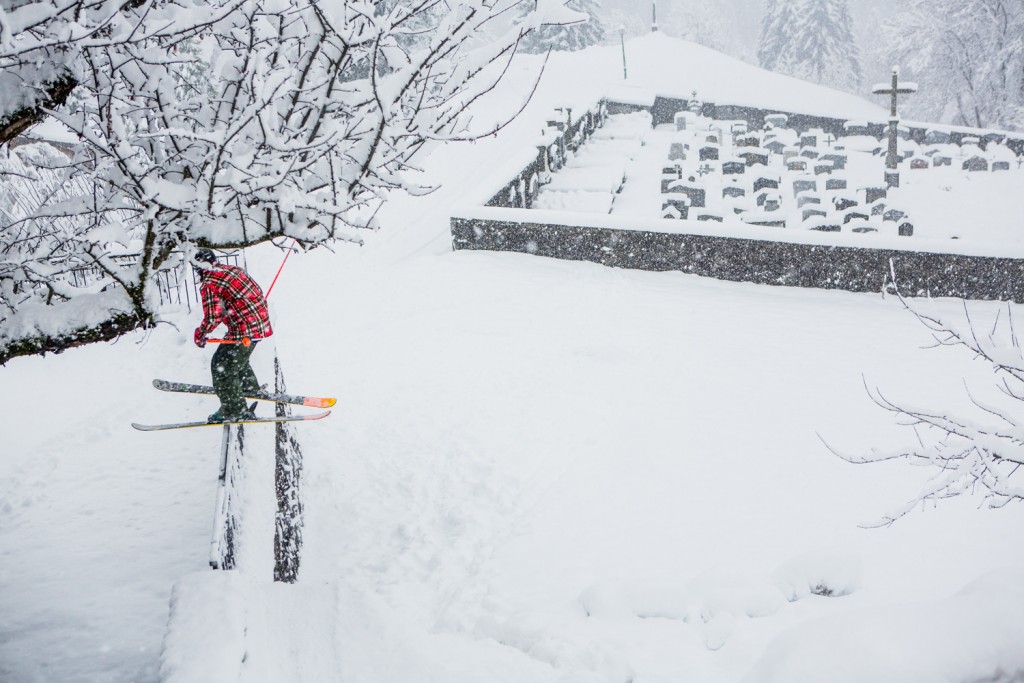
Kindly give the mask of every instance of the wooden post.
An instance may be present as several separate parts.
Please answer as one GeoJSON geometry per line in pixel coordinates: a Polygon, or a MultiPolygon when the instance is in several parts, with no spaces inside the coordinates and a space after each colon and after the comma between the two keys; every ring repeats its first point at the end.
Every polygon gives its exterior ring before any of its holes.
{"type": "Polygon", "coordinates": [[[872,94],[891,95],[891,107],[889,123],[889,135],[885,179],[888,187],[899,187],[898,158],[898,126],[899,122],[897,106],[897,98],[899,94],[911,94],[917,91],[917,85],[913,83],[904,83],[901,88],[899,81],[899,68],[894,65],[892,73],[891,86],[887,87],[883,84],[875,85],[872,90],[872,94]]]}

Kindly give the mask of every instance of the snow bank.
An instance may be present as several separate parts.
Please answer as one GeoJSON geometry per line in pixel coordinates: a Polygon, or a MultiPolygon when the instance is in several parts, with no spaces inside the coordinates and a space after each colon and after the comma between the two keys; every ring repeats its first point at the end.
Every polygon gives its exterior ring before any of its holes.
{"type": "Polygon", "coordinates": [[[824,554],[807,554],[788,561],[768,578],[760,578],[723,570],[709,570],[685,583],[671,578],[637,580],[618,583],[603,583],[590,586],[580,594],[579,603],[589,617],[612,621],[635,618],[679,620],[701,630],[707,650],[717,650],[724,646],[733,633],[738,619],[769,617],[779,612],[786,604],[813,595],[836,597],[850,594],[860,586],[862,570],[859,557],[852,555],[824,554]]]}
{"type": "Polygon", "coordinates": [[[1024,616],[1020,608],[1024,603],[1024,567],[996,571],[978,579],[950,598],[930,603],[889,607],[819,619],[794,627],[773,641],[745,679],[745,683],[819,683],[824,680],[833,683],[891,683],[1019,680],[1024,673],[1024,616]]]}
{"type": "Polygon", "coordinates": [[[245,598],[240,575],[231,571],[208,571],[187,575],[175,584],[170,604],[170,615],[161,658],[161,675],[163,683],[218,683],[239,679],[245,652],[245,598]]]}

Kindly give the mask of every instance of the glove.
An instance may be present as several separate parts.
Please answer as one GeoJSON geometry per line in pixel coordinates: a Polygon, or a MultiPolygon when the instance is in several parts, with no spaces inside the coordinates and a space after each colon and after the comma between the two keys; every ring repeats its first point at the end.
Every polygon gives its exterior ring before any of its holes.
{"type": "Polygon", "coordinates": [[[207,341],[207,337],[203,333],[201,328],[196,328],[194,335],[194,341],[197,346],[201,348],[205,347],[207,341]]]}

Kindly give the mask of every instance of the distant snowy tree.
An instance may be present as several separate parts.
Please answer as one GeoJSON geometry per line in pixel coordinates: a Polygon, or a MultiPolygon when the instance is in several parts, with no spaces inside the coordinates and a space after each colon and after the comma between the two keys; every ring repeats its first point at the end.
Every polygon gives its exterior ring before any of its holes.
{"type": "MultiPolygon", "coordinates": [[[[465,129],[465,109],[495,86],[523,37],[546,22],[576,21],[558,0],[341,0],[327,4],[313,0],[0,0],[0,143],[8,142],[46,115],[58,120],[80,140],[61,152],[35,155],[62,188],[85,188],[79,193],[58,192],[0,206],[11,208],[0,227],[0,364],[15,356],[58,351],[81,344],[108,339],[157,321],[159,275],[177,267],[193,245],[232,249],[286,236],[308,247],[338,240],[359,241],[356,230],[372,226],[374,208],[390,189],[418,190],[410,160],[425,141],[467,139],[490,132],[465,129]],[[535,9],[509,30],[496,36],[488,27],[521,2],[535,9]],[[75,280],[82,271],[91,274],[85,287],[75,280]]],[[[7,167],[0,193],[26,186],[25,172],[7,167]]]]}
{"type": "Polygon", "coordinates": [[[896,17],[885,25],[887,44],[891,46],[891,62],[902,65],[921,86],[909,109],[919,118],[974,126],[1013,129],[1024,129],[1024,3],[1020,0],[910,0],[896,17]]]}
{"type": "MultiPolygon", "coordinates": [[[[607,30],[601,17],[600,0],[569,0],[566,7],[581,14],[581,20],[572,23],[546,25],[531,33],[522,40],[520,49],[529,53],[543,53],[549,50],[562,51],[575,51],[594,45],[598,45],[604,42],[607,30]],[[582,16],[587,16],[586,21],[582,20],[582,16]]],[[[529,2],[520,5],[520,17],[531,11],[529,2]]]]}
{"type": "Polygon", "coordinates": [[[797,44],[794,31],[797,21],[798,12],[797,3],[786,0],[768,0],[758,43],[757,56],[759,64],[762,68],[774,71],[786,72],[789,68],[790,61],[795,56],[797,44]]]}
{"type": "Polygon", "coordinates": [[[912,405],[892,399],[876,389],[871,391],[871,397],[879,406],[895,415],[902,424],[914,430],[912,446],[890,450],[876,450],[864,455],[835,454],[851,463],[862,464],[901,460],[933,470],[934,478],[911,502],[883,517],[876,525],[890,524],[925,502],[978,493],[984,495],[988,507],[999,508],[1013,502],[1024,502],[1024,425],[1020,402],[1024,402],[1024,351],[1009,307],[990,324],[980,325],[972,317],[965,301],[963,318],[954,322],[917,310],[901,297],[905,307],[931,330],[936,346],[959,348],[989,367],[997,390],[1007,400],[982,399],[967,391],[974,411],[934,405],[912,405]]]}
{"type": "Polygon", "coordinates": [[[858,48],[852,32],[852,21],[846,0],[802,0],[790,2],[785,0],[771,0],[768,5],[758,50],[759,62],[763,67],[810,81],[845,89],[855,89],[862,79],[858,48]]]}

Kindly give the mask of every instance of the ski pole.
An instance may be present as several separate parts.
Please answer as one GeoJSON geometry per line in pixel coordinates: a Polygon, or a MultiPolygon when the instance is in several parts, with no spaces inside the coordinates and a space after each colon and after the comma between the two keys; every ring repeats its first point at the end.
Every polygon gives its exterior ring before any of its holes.
{"type": "Polygon", "coordinates": [[[249,337],[244,337],[240,340],[218,339],[211,338],[206,340],[207,343],[224,344],[240,344],[247,347],[251,345],[254,341],[249,337]]]}
{"type": "Polygon", "coordinates": [[[275,285],[277,280],[297,241],[294,237],[292,242],[287,248],[285,256],[268,289],[264,297],[266,299],[268,298],[275,285]]]}

